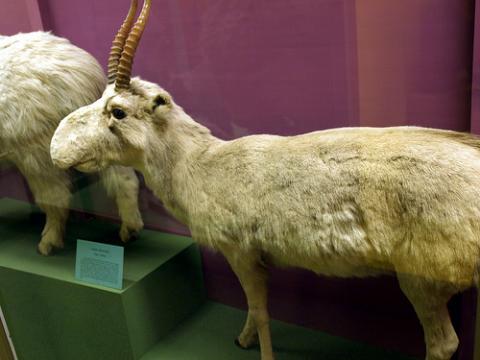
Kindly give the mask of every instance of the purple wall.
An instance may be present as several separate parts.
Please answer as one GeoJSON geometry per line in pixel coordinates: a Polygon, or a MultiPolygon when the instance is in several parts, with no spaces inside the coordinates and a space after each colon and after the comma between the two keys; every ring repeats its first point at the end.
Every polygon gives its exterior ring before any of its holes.
{"type": "MultiPolygon", "coordinates": [[[[402,1],[304,0],[258,1],[248,0],[164,1],[153,7],[152,21],[146,31],[136,61],[135,72],[169,89],[180,103],[203,123],[212,127],[217,135],[227,138],[262,132],[292,134],[332,127],[355,125],[391,125],[412,124],[466,130],[469,126],[469,92],[473,11],[473,0],[406,0],[402,1]]],[[[56,0],[40,0],[45,26],[90,51],[104,64],[112,36],[128,4],[128,0],[120,0],[110,9],[112,2],[87,0],[80,2],[56,0]]]]}
{"type": "MultiPolygon", "coordinates": [[[[202,122],[212,127],[217,135],[228,138],[259,132],[270,132],[284,134],[298,133],[335,126],[358,125],[358,115],[357,86],[354,26],[355,10],[353,1],[278,1],[215,0],[211,1],[161,1],[161,6],[153,6],[151,21],[144,35],[141,48],[135,61],[135,73],[158,83],[171,91],[179,103],[202,122]]],[[[83,1],[66,5],[64,0],[49,0],[48,4],[50,27],[58,34],[66,37],[95,54],[101,62],[105,63],[113,34],[128,7],[129,0],[116,1],[118,5],[110,9],[112,1],[83,1]]]]}
{"type": "MultiPolygon", "coordinates": [[[[344,126],[382,126],[407,124],[462,130],[470,129],[470,110],[473,114],[472,128],[480,127],[479,60],[475,69],[473,102],[470,97],[474,8],[474,0],[194,0],[156,0],[135,62],[134,73],[160,84],[171,92],[178,102],[200,122],[210,127],[216,135],[228,139],[253,133],[295,134],[313,130],[344,126]]],[[[271,310],[275,317],[416,354],[424,352],[421,331],[412,309],[391,278],[368,280],[334,280],[317,277],[303,270],[273,271],[271,285],[271,310]]],[[[129,0],[38,0],[43,25],[94,54],[101,63],[105,65],[111,41],[128,7],[129,0]]],[[[204,255],[207,288],[212,299],[241,307],[245,304],[238,284],[222,258],[205,250],[204,255]]],[[[148,226],[185,234],[186,229],[164,215],[160,203],[145,189],[142,193],[142,205],[148,226]]],[[[14,6],[12,17],[0,19],[0,32],[13,33],[26,26],[21,7],[22,1],[0,0],[0,6],[14,6]]],[[[456,299],[456,321],[463,338],[467,337],[473,316],[460,316],[458,303],[464,302],[466,310],[471,309],[472,295],[456,299]]],[[[469,347],[462,347],[461,359],[469,359],[469,347]]]]}
{"type": "Polygon", "coordinates": [[[474,2],[462,0],[455,1],[445,0],[410,0],[396,1],[369,0],[357,2],[357,42],[361,124],[375,126],[400,125],[406,124],[460,130],[469,130],[471,69],[473,16],[474,2]]]}
{"type": "Polygon", "coordinates": [[[12,35],[21,32],[26,32],[39,30],[43,30],[38,2],[35,0],[20,0],[16,1],[0,0],[0,7],[2,16],[0,22],[0,35],[12,35]]]}

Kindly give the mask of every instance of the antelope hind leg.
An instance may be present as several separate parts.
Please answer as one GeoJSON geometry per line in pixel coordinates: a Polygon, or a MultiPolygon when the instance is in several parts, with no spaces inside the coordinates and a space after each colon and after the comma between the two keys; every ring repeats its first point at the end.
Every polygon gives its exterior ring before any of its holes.
{"type": "Polygon", "coordinates": [[[447,306],[448,301],[455,292],[447,290],[446,288],[431,282],[411,276],[399,276],[400,287],[412,304],[423,327],[426,346],[426,360],[449,360],[458,348],[459,341],[452,324],[447,306]]]}

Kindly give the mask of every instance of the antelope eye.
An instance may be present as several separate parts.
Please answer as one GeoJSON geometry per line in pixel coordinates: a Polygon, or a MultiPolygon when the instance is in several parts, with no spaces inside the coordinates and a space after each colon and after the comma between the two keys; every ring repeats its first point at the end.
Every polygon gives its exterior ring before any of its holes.
{"type": "Polygon", "coordinates": [[[116,119],[120,120],[125,118],[126,117],[126,113],[122,110],[117,108],[114,108],[111,113],[116,119]]]}

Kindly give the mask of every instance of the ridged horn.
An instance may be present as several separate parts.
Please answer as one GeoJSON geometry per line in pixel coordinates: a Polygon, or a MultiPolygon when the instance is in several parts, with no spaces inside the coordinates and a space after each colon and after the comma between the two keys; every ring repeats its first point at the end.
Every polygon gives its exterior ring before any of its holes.
{"type": "Polygon", "coordinates": [[[131,74],[134,56],[138,45],[140,41],[149,16],[151,5],[151,0],[145,0],[140,14],[127,39],[120,58],[115,83],[115,88],[117,91],[121,89],[129,89],[131,74]]]}
{"type": "Polygon", "coordinates": [[[119,60],[121,56],[127,37],[132,27],[137,9],[138,5],[138,0],[131,0],[130,7],[128,14],[114,39],[112,44],[110,54],[108,60],[108,83],[111,84],[115,81],[118,68],[119,60]]]}

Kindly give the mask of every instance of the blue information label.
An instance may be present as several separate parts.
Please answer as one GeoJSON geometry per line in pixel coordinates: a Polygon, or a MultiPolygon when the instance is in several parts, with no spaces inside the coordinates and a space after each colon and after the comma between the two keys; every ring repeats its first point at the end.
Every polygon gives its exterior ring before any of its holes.
{"type": "Polygon", "coordinates": [[[89,283],[117,289],[122,289],[123,283],[124,247],[110,245],[82,240],[77,240],[76,264],[75,269],[75,276],[78,280],[89,283]]]}

